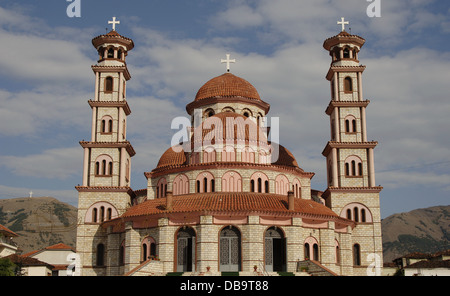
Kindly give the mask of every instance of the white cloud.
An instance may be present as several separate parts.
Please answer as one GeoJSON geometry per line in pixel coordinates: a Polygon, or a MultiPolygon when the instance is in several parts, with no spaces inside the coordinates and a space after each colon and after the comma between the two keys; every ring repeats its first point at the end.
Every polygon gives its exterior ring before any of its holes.
{"type": "Polygon", "coordinates": [[[54,179],[63,180],[80,174],[82,166],[83,152],[79,147],[71,147],[69,148],[58,148],[46,150],[39,154],[28,155],[24,156],[0,156],[0,166],[5,166],[13,173],[18,176],[32,177],[46,179],[54,179]]]}

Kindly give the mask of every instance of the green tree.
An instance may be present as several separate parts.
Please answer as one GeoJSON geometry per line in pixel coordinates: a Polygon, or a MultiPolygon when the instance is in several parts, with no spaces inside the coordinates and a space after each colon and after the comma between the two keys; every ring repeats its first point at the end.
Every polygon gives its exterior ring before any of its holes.
{"type": "Polygon", "coordinates": [[[8,258],[0,258],[0,276],[13,276],[15,275],[14,270],[15,266],[13,262],[8,258]]]}

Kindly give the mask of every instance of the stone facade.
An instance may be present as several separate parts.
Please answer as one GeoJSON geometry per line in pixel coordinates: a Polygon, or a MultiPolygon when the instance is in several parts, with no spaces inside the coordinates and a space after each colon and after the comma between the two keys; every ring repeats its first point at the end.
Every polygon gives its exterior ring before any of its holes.
{"type": "MultiPolygon", "coordinates": [[[[331,86],[331,101],[326,112],[330,116],[331,138],[323,152],[328,170],[328,188],[323,192],[312,190],[311,179],[315,174],[302,171],[291,153],[280,145],[280,157],[270,162],[266,155],[272,144],[261,145],[250,140],[245,132],[240,136],[233,133],[231,145],[232,153],[216,143],[204,145],[205,133],[200,134],[201,145],[199,151],[189,151],[190,144],[183,146],[185,150],[167,150],[154,170],[145,174],[148,180],[147,188],[135,191],[130,188],[131,157],[135,154],[132,146],[126,139],[126,119],[130,112],[126,98],[126,81],[131,79],[124,59],[135,44],[113,30],[92,40],[99,53],[98,65],[92,67],[95,74],[96,87],[94,100],[89,102],[92,109],[92,138],[90,142],[80,142],[84,150],[83,185],[76,187],[79,192],[77,251],[81,255],[82,275],[116,276],[121,275],[160,275],[180,271],[196,275],[206,273],[219,274],[223,271],[238,271],[244,274],[265,274],[278,271],[300,272],[301,262],[310,260],[326,269],[326,274],[349,275],[365,275],[373,262],[373,254],[380,257],[382,252],[379,195],[382,187],[376,187],[374,182],[373,153],[376,142],[367,142],[365,112],[368,102],[362,100],[362,73],[364,69],[357,60],[358,53],[364,43],[362,38],[343,32],[325,41],[324,46],[329,51],[333,61],[327,76],[331,86]]],[[[207,82],[199,91],[194,101],[186,106],[194,124],[198,115],[203,125],[210,118],[225,123],[227,118],[250,119],[252,125],[260,129],[269,108],[250,83],[230,73],[226,73],[207,82]]],[[[263,134],[266,138],[270,131],[266,130],[263,134]]]]}

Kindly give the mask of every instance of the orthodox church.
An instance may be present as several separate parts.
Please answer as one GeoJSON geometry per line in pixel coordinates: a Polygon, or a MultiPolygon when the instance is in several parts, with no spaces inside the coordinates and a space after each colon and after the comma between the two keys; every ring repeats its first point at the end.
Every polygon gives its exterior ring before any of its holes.
{"type": "Polygon", "coordinates": [[[81,258],[81,274],[86,276],[147,275],[164,275],[172,273],[220,275],[224,272],[238,272],[242,275],[275,275],[281,272],[306,275],[317,269],[329,275],[366,275],[376,263],[381,269],[382,249],[379,194],[383,187],[375,186],[374,152],[377,142],[367,140],[366,109],[370,102],[362,97],[362,75],[366,67],[359,64],[358,54],[365,42],[364,38],[346,33],[343,20],[341,33],[325,40],[323,46],[330,54],[331,64],[326,76],[330,87],[330,101],[325,110],[330,119],[330,138],[322,151],[327,169],[327,188],[323,191],[311,189],[312,172],[303,171],[288,148],[268,140],[271,130],[264,125],[270,108],[252,84],[228,71],[231,60],[227,54],[227,72],[204,83],[186,109],[192,123],[188,130],[190,139],[163,151],[156,168],[146,173],[148,188],[133,190],[130,186],[131,159],[136,153],[127,137],[127,118],[131,113],[132,100],[127,101],[127,83],[131,78],[125,59],[135,45],[132,40],[119,34],[115,29],[117,22],[114,18],[112,32],[93,38],[92,43],[99,55],[97,64],[92,67],[95,77],[95,94],[89,104],[92,110],[92,140],[79,142],[84,150],[83,185],[75,187],[79,194],[77,241],[76,249],[81,258]]]}

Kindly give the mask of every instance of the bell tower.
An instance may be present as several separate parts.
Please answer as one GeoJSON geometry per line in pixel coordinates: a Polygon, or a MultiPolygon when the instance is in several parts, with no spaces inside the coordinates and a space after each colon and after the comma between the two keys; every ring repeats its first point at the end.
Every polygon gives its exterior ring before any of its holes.
{"type": "Polygon", "coordinates": [[[84,150],[84,159],[82,185],[75,187],[79,193],[77,241],[77,253],[81,255],[82,275],[105,275],[110,274],[112,270],[106,270],[104,266],[111,268],[119,268],[119,262],[106,262],[107,258],[115,258],[107,260],[116,260],[120,256],[110,255],[118,250],[108,250],[108,241],[106,231],[100,226],[102,222],[116,218],[122,214],[130,204],[133,196],[133,192],[130,187],[130,173],[131,159],[136,153],[127,138],[126,130],[127,122],[127,117],[131,112],[127,101],[126,90],[127,83],[131,78],[126,62],[127,55],[134,47],[133,41],[117,33],[115,29],[116,25],[120,23],[113,18],[112,24],[113,28],[109,33],[93,38],[92,43],[98,53],[98,63],[91,67],[95,75],[95,90],[93,98],[87,102],[92,110],[91,133],[91,141],[81,141],[80,144],[84,150]]]}
{"type": "MultiPolygon", "coordinates": [[[[348,270],[343,270],[343,274],[352,273],[359,276],[357,268],[350,271],[350,266],[357,266],[366,267],[373,262],[369,259],[369,254],[376,254],[382,262],[381,221],[380,214],[379,197],[382,187],[376,186],[375,180],[374,157],[374,149],[379,142],[367,140],[366,110],[370,102],[364,99],[362,87],[362,75],[366,67],[359,64],[359,53],[365,41],[362,37],[345,32],[346,23],[343,18],[338,24],[342,25],[342,31],[336,36],[326,39],[323,46],[329,53],[332,61],[326,77],[330,84],[331,100],[325,112],[330,118],[330,139],[322,153],[326,157],[327,177],[327,188],[323,195],[327,205],[340,216],[354,221],[356,226],[353,230],[352,241],[351,245],[341,247],[343,254],[342,258],[352,258],[353,262],[347,262],[348,270]]],[[[342,264],[344,269],[346,264],[342,264]]]]}

